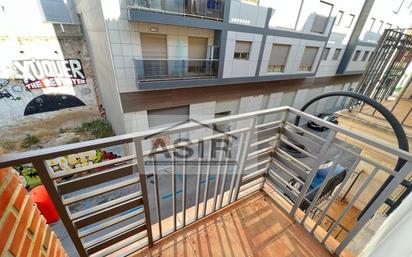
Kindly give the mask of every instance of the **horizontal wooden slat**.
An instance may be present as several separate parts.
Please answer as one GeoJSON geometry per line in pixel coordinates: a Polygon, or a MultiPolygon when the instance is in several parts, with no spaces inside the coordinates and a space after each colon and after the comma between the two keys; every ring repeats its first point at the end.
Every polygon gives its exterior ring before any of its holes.
{"type": "Polygon", "coordinates": [[[79,190],[92,186],[99,184],[130,175],[133,173],[133,168],[136,164],[136,162],[124,164],[102,171],[95,172],[91,174],[71,179],[57,184],[58,189],[60,194],[62,195],[79,190]]]}
{"type": "Polygon", "coordinates": [[[261,165],[268,164],[266,163],[270,162],[270,159],[265,159],[265,160],[258,162],[255,163],[245,167],[244,170],[246,171],[259,167],[261,165]]]}
{"type": "Polygon", "coordinates": [[[297,176],[294,172],[288,169],[288,167],[284,166],[282,163],[275,159],[273,159],[272,162],[277,168],[283,171],[291,177],[303,184],[305,183],[302,179],[297,176]]]}
{"type": "Polygon", "coordinates": [[[291,163],[292,163],[297,166],[303,171],[308,172],[311,170],[311,167],[310,167],[306,164],[302,162],[296,158],[292,156],[288,153],[282,149],[278,147],[275,152],[276,154],[291,163]]]}
{"type": "Polygon", "coordinates": [[[258,179],[262,177],[264,177],[266,170],[267,170],[266,167],[264,168],[259,170],[253,173],[247,175],[242,178],[241,185],[244,185],[250,183],[250,182],[258,179]]]}
{"type": "Polygon", "coordinates": [[[119,223],[126,220],[142,214],[143,214],[144,210],[145,209],[141,208],[135,210],[119,216],[110,220],[103,222],[102,223],[87,229],[82,229],[78,234],[80,238],[84,237],[102,230],[119,223]]]}
{"type": "Polygon", "coordinates": [[[248,159],[254,158],[261,155],[262,154],[266,154],[264,153],[270,152],[274,149],[273,148],[272,146],[264,148],[263,148],[253,152],[249,153],[247,156],[248,159]]]}
{"type": "Polygon", "coordinates": [[[269,126],[276,126],[282,123],[284,121],[282,120],[277,120],[275,121],[265,123],[259,124],[258,124],[254,127],[257,128],[257,129],[269,126]]]}
{"type": "Polygon", "coordinates": [[[70,218],[73,220],[78,219],[82,217],[87,216],[110,207],[133,199],[141,197],[141,192],[139,191],[140,192],[136,192],[118,198],[98,205],[87,209],[70,214],[70,218]]]}
{"type": "Polygon", "coordinates": [[[309,146],[312,148],[314,152],[319,152],[321,147],[321,144],[319,144],[316,142],[311,140],[304,136],[298,134],[286,128],[285,128],[283,132],[282,133],[290,139],[307,147],[309,146]]]}
{"type": "Polygon", "coordinates": [[[317,157],[309,152],[297,146],[293,143],[285,138],[286,137],[281,137],[280,140],[283,144],[284,143],[298,151],[304,154],[313,159],[317,159],[317,157]]]}
{"type": "Polygon", "coordinates": [[[89,255],[97,252],[105,248],[130,237],[134,235],[142,232],[146,230],[146,226],[143,221],[139,221],[128,225],[117,230],[111,232],[91,241],[84,244],[86,251],[89,255]]]}
{"type": "Polygon", "coordinates": [[[277,148],[276,154],[277,160],[283,165],[288,168],[304,180],[306,180],[307,177],[309,172],[310,172],[310,169],[305,170],[297,165],[293,160],[294,159],[289,158],[289,156],[285,155],[278,149],[277,148]]]}
{"type": "Polygon", "coordinates": [[[99,251],[94,254],[93,253],[93,257],[104,257],[116,252],[117,251],[126,247],[127,247],[127,251],[122,251],[122,255],[120,256],[129,256],[128,252],[133,253],[142,248],[148,245],[148,240],[143,240],[146,236],[147,238],[147,233],[148,232],[144,231],[136,235],[134,235],[122,241],[107,247],[104,249],[99,251]],[[136,244],[134,244],[138,242],[140,243],[136,244]],[[131,246],[133,243],[133,247],[131,246]]]}
{"type": "Polygon", "coordinates": [[[105,219],[121,213],[122,212],[135,208],[143,204],[143,201],[141,197],[136,199],[135,199],[115,205],[105,209],[98,212],[95,212],[90,215],[81,218],[76,220],[74,220],[74,224],[77,228],[81,228],[105,219]]]}
{"type": "Polygon", "coordinates": [[[261,178],[254,180],[251,181],[251,182],[243,184],[240,188],[239,191],[240,192],[244,191],[252,187],[264,182],[264,178],[262,176],[261,178]]]}
{"type": "Polygon", "coordinates": [[[270,143],[277,139],[279,137],[277,136],[274,136],[264,139],[257,141],[251,144],[251,147],[253,147],[266,143],[270,143]]]}
{"type": "Polygon", "coordinates": [[[290,191],[297,195],[300,193],[297,189],[290,185],[288,181],[286,181],[275,172],[271,169],[270,168],[268,173],[270,178],[271,176],[272,180],[274,178],[275,180],[283,185],[283,187],[287,188],[290,191]]]}
{"type": "Polygon", "coordinates": [[[75,196],[68,198],[63,199],[63,204],[66,205],[72,204],[89,198],[94,197],[101,194],[116,190],[139,182],[139,177],[136,176],[123,181],[121,181],[117,183],[103,187],[98,188],[94,190],[89,191],[85,193],[79,194],[75,196]]]}

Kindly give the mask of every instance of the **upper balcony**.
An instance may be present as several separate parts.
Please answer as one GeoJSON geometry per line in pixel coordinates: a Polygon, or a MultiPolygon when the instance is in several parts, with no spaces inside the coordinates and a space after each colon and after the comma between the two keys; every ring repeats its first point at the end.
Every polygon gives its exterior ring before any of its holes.
{"type": "Polygon", "coordinates": [[[148,81],[170,80],[189,79],[216,78],[218,73],[219,60],[209,59],[188,59],[184,60],[158,59],[135,59],[134,62],[138,80],[143,82],[148,81]]]}
{"type": "Polygon", "coordinates": [[[138,256],[156,254],[167,256],[252,256],[270,256],[275,252],[280,256],[329,256],[334,255],[351,256],[350,247],[355,237],[373,216],[381,213],[387,199],[399,196],[399,187],[412,168],[412,155],[408,153],[289,107],[280,107],[203,121],[190,120],[185,123],[163,128],[15,154],[0,157],[0,168],[30,163],[40,176],[80,256],[138,256]],[[393,177],[383,191],[359,219],[354,209],[364,208],[361,202],[367,201],[376,189],[376,178],[393,177]],[[394,171],[390,165],[371,159],[367,152],[372,149],[383,152],[395,161],[401,158],[405,163],[399,171],[394,171]],[[318,134],[293,121],[298,117],[328,129],[318,134]],[[116,152],[116,158],[102,161],[99,154],[102,150],[116,152]],[[364,179],[353,186],[353,181],[361,172],[364,179]]]}
{"type": "Polygon", "coordinates": [[[224,0],[190,0],[192,1],[182,0],[129,0],[129,8],[142,10],[143,11],[157,12],[161,13],[192,17],[199,18],[203,18],[217,20],[222,20],[224,11],[224,0]]]}

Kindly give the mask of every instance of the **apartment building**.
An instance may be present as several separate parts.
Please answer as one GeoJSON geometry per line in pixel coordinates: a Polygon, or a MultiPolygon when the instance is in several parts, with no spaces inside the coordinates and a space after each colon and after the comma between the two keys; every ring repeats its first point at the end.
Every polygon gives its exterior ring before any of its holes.
{"type": "MultiPolygon", "coordinates": [[[[276,1],[262,0],[193,0],[189,1],[143,0],[93,1],[76,1],[66,6],[70,13],[77,13],[80,18],[95,68],[96,75],[107,116],[117,133],[138,131],[191,119],[201,120],[284,105],[299,107],[310,98],[323,92],[335,90],[354,90],[380,36],[386,28],[404,28],[409,26],[412,7],[408,0],[367,0],[363,1],[305,0],[276,1]]],[[[320,102],[311,109],[316,113],[330,111],[341,108],[345,99],[331,99],[320,102]]]]}

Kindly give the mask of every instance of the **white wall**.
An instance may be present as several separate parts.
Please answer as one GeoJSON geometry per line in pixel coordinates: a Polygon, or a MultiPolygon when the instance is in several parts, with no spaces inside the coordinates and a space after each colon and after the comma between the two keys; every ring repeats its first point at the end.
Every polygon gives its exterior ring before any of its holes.
{"type": "MultiPolygon", "coordinates": [[[[98,0],[83,1],[77,0],[77,10],[82,16],[82,20],[85,31],[85,36],[91,52],[91,58],[95,68],[96,76],[100,90],[102,103],[106,110],[106,114],[114,129],[117,134],[123,134],[125,131],[122,114],[123,113],[120,98],[117,82],[114,71],[110,45],[108,39],[107,28],[105,23],[105,19],[120,19],[120,9],[116,7],[116,2],[102,2],[98,0]],[[119,10],[119,14],[115,12],[119,10]]],[[[125,12],[122,17],[122,18],[126,19],[125,12]]]]}
{"type": "MultiPolygon", "coordinates": [[[[62,54],[65,52],[60,45],[54,29],[53,24],[45,22],[42,13],[42,9],[40,3],[36,0],[16,0],[14,1],[3,1],[1,4],[4,9],[0,10],[0,82],[2,85],[0,90],[3,94],[9,92],[9,97],[0,97],[0,127],[21,124],[24,119],[29,116],[24,116],[26,107],[35,98],[39,96],[51,94],[62,94],[74,96],[87,105],[94,106],[97,111],[96,97],[93,83],[92,74],[86,74],[85,62],[83,68],[88,83],[74,86],[68,85],[56,87],[41,88],[28,90],[22,81],[23,77],[13,63],[14,61],[29,60],[62,60],[66,57],[62,54]]],[[[40,120],[48,114],[41,115],[35,114],[40,120]]],[[[72,58],[80,58],[80,56],[69,56],[72,58]]],[[[44,76],[38,79],[46,78],[44,73],[44,76]]]]}
{"type": "Polygon", "coordinates": [[[232,0],[230,4],[231,4],[230,8],[229,21],[231,23],[245,25],[260,27],[264,27],[266,19],[267,13],[268,8],[263,7],[249,2],[243,2],[240,0],[232,0]]]}
{"type": "Polygon", "coordinates": [[[262,35],[238,32],[229,31],[227,37],[226,50],[225,55],[223,76],[224,78],[239,77],[244,77],[255,76],[261,42],[262,40],[262,35]],[[248,41],[252,42],[252,43],[249,55],[249,60],[235,60],[234,55],[235,45],[237,40],[242,41],[248,41]]]}
{"type": "Polygon", "coordinates": [[[329,55],[326,60],[321,60],[318,71],[316,75],[317,77],[328,76],[335,76],[337,68],[340,62],[350,37],[357,22],[363,5],[365,1],[355,0],[348,0],[346,1],[335,1],[331,16],[336,18],[336,19],[326,46],[331,49],[329,55]],[[342,49],[340,56],[337,60],[332,60],[333,54],[336,48],[342,49]],[[356,15],[351,25],[352,26],[348,26],[351,18],[351,14],[356,15]],[[342,18],[339,17],[339,11],[343,12],[342,18]]]}
{"type": "Polygon", "coordinates": [[[267,36],[266,43],[264,49],[260,71],[260,76],[271,75],[289,74],[306,73],[314,72],[316,70],[317,64],[321,55],[322,49],[324,42],[318,41],[297,39],[293,38],[280,37],[274,36],[267,36]],[[291,45],[284,71],[285,72],[267,72],[267,67],[269,63],[271,53],[273,44],[284,44],[291,45]],[[306,72],[299,71],[299,66],[301,62],[306,45],[307,46],[319,47],[319,49],[313,65],[312,67],[312,71],[306,72]]]}
{"type": "Polygon", "coordinates": [[[346,69],[347,72],[354,71],[361,71],[365,70],[366,67],[371,54],[375,49],[375,47],[357,46],[354,51],[353,53],[346,69]],[[357,60],[358,61],[353,61],[353,57],[357,50],[359,50],[362,52],[357,60]],[[362,58],[365,52],[365,51],[369,51],[369,54],[365,61],[362,61],[362,58]]]}
{"type": "Polygon", "coordinates": [[[386,23],[392,24],[392,28],[407,28],[411,26],[412,20],[412,6],[409,1],[401,0],[376,0],[372,8],[364,27],[363,28],[359,38],[360,41],[371,42],[377,42],[382,34],[383,34],[386,23]],[[371,18],[377,19],[371,29],[371,18]],[[380,25],[380,21],[384,21],[384,26],[379,30],[380,25]],[[400,7],[399,12],[397,12],[399,5],[400,7]]]}
{"type": "Polygon", "coordinates": [[[359,256],[362,257],[384,257],[391,256],[408,257],[412,256],[412,244],[409,242],[412,237],[412,230],[410,229],[412,226],[412,195],[409,195],[393,213],[388,217],[377,231],[368,244],[359,256]]]}
{"type": "MultiPolygon", "coordinates": [[[[191,104],[189,108],[189,118],[199,122],[207,120],[214,119],[215,113],[215,108],[216,102],[214,101],[210,101],[212,102],[207,102],[195,104],[191,104]]],[[[190,131],[190,138],[193,139],[201,138],[212,134],[213,132],[211,129],[207,128],[202,128],[196,130],[190,131]]]]}
{"type": "Polygon", "coordinates": [[[167,35],[167,53],[168,59],[187,59],[188,55],[188,38],[191,36],[208,38],[208,45],[213,45],[214,35],[214,30],[209,30],[196,28],[157,24],[152,24],[140,22],[130,22],[126,20],[119,19],[115,20],[106,20],[109,33],[109,38],[111,46],[118,85],[120,92],[130,92],[137,91],[137,83],[134,63],[134,59],[142,60],[142,54],[140,33],[150,33],[167,35]],[[149,29],[156,29],[158,32],[154,32],[149,29]]]}

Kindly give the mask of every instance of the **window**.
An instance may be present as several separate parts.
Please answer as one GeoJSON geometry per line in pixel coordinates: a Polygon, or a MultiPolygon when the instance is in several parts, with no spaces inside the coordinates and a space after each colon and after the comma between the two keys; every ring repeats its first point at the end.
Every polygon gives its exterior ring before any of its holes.
{"type": "Polygon", "coordinates": [[[372,51],[369,57],[368,62],[370,62],[371,61],[373,57],[374,51],[372,51]]]}
{"type": "Polygon", "coordinates": [[[328,57],[330,52],[330,48],[325,48],[322,54],[322,60],[327,60],[328,57]]]}
{"type": "Polygon", "coordinates": [[[154,110],[148,110],[148,120],[149,126],[150,128],[161,127],[166,127],[175,124],[177,124],[188,121],[189,117],[189,106],[180,106],[178,107],[166,108],[154,110]]]}
{"type": "Polygon", "coordinates": [[[332,60],[338,60],[340,56],[342,49],[338,48],[336,48],[333,55],[332,60]]]}
{"type": "Polygon", "coordinates": [[[338,11],[337,16],[336,14],[336,19],[335,24],[336,26],[340,26],[340,24],[341,24],[344,13],[343,11],[338,11]]]}
{"type": "Polygon", "coordinates": [[[234,59],[241,60],[249,60],[249,54],[251,46],[252,43],[247,41],[236,41],[234,56],[234,59]]]}
{"type": "Polygon", "coordinates": [[[361,50],[356,50],[355,54],[353,56],[352,61],[357,61],[361,53],[361,50]]]}
{"type": "Polygon", "coordinates": [[[348,21],[346,27],[349,28],[352,26],[355,16],[354,14],[350,14],[348,18],[348,21]]]}
{"type": "Polygon", "coordinates": [[[370,52],[371,51],[365,51],[362,57],[362,62],[366,61],[370,52]]]}
{"type": "Polygon", "coordinates": [[[316,55],[319,49],[319,47],[312,47],[307,46],[305,49],[301,62],[299,67],[299,71],[311,71],[315,60],[316,55]]]}
{"type": "Polygon", "coordinates": [[[311,31],[311,32],[320,33],[324,33],[331,13],[332,7],[332,5],[321,1],[318,6],[316,12],[312,26],[311,31]]]}
{"type": "Polygon", "coordinates": [[[273,44],[271,52],[270,57],[269,63],[267,68],[267,72],[283,72],[286,64],[288,55],[290,50],[290,45],[277,44],[273,44]]]}

